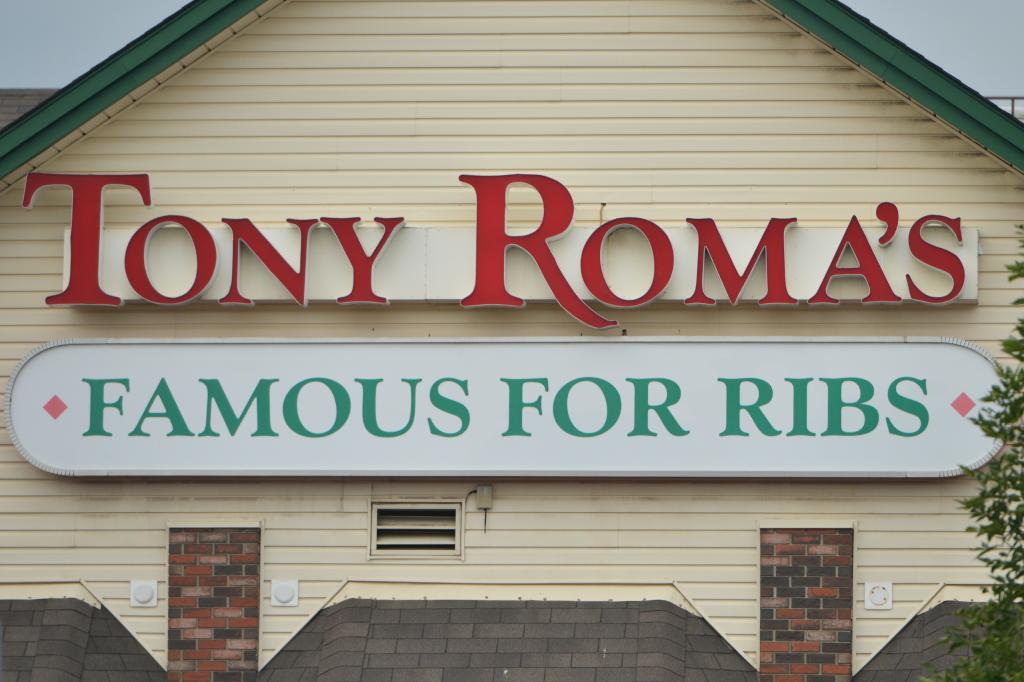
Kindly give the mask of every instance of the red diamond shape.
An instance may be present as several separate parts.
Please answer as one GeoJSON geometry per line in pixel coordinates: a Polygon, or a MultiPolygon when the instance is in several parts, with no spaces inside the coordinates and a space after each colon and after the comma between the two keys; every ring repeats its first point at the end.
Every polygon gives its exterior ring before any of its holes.
{"type": "Polygon", "coordinates": [[[965,393],[961,392],[951,404],[954,410],[963,417],[966,417],[969,412],[976,406],[976,402],[965,393]]]}
{"type": "Polygon", "coordinates": [[[55,420],[59,418],[67,409],[67,405],[56,394],[44,404],[43,409],[55,420]]]}

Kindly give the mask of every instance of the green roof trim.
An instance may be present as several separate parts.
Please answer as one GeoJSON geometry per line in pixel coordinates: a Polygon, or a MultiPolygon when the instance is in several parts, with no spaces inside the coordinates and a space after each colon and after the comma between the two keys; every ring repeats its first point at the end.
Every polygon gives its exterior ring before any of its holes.
{"type": "Polygon", "coordinates": [[[858,65],[862,67],[1019,171],[1024,173],[1024,124],[971,88],[946,72],[912,49],[837,0],[760,0],[765,4],[858,65]]]}
{"type": "Polygon", "coordinates": [[[158,75],[262,4],[263,0],[193,0],[193,1],[71,83],[49,99],[0,131],[0,178],[4,178],[94,117],[158,75]]]}
{"type": "MultiPolygon", "coordinates": [[[[978,93],[837,0],[759,0],[918,104],[1017,170],[1024,173],[1024,125],[978,93]]],[[[0,132],[0,178],[4,178],[51,147],[67,135],[260,6],[264,0],[195,0],[58,92],[0,132]]]]}

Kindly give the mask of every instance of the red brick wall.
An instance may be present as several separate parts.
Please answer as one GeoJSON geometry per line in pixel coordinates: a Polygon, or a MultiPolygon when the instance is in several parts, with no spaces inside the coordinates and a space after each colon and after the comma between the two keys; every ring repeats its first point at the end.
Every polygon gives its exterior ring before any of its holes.
{"type": "Polygon", "coordinates": [[[761,682],[838,682],[850,679],[852,670],[853,529],[813,529],[785,528],[761,530],[761,634],[760,638],[761,682]]]}
{"type": "Polygon", "coordinates": [[[259,607],[260,530],[255,528],[179,528],[170,530],[169,547],[168,672],[168,682],[255,682],[257,671],[259,607]]]}

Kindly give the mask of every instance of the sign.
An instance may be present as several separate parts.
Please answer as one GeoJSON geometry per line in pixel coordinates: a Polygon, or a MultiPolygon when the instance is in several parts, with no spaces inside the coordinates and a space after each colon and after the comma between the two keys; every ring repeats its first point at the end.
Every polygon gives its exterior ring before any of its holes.
{"type": "Polygon", "coordinates": [[[970,420],[996,377],[991,359],[966,343],[937,339],[845,340],[623,339],[560,340],[314,341],[71,341],[45,346],[31,353],[14,372],[8,390],[8,430],[22,455],[44,471],[69,475],[238,476],[696,476],[891,477],[956,475],[960,465],[980,466],[998,450],[970,420]]]}
{"type": "Polygon", "coordinates": [[[47,304],[117,306],[130,299],[166,306],[211,299],[223,305],[251,305],[258,301],[328,301],[340,304],[381,304],[393,300],[459,301],[463,306],[523,307],[528,299],[553,299],[576,320],[595,328],[614,327],[613,311],[664,300],[694,307],[746,301],[775,306],[832,305],[845,301],[873,304],[918,303],[932,305],[976,300],[978,235],[958,218],[935,214],[902,218],[897,205],[880,202],[864,220],[854,214],[845,226],[801,227],[797,217],[767,218],[758,226],[720,228],[713,217],[679,217],[678,224],[662,226],[644,217],[615,217],[588,228],[574,228],[575,203],[568,187],[543,175],[459,176],[475,192],[475,229],[410,227],[404,217],[373,218],[320,216],[282,220],[280,226],[258,226],[248,218],[221,218],[222,226],[209,226],[189,216],[170,214],[154,217],[133,230],[106,230],[103,223],[104,190],[121,187],[149,207],[153,203],[148,175],[86,175],[30,173],[22,202],[27,208],[47,187],[65,187],[71,190],[71,219],[66,241],[63,290],[46,298],[47,304]],[[542,209],[535,224],[510,223],[508,216],[515,195],[521,206],[542,209]]]}

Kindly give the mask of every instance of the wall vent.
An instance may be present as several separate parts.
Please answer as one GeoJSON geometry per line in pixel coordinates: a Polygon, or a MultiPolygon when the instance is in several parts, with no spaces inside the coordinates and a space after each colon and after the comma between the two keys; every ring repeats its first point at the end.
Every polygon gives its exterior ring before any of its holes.
{"type": "Polygon", "coordinates": [[[402,503],[380,502],[372,504],[371,529],[372,539],[371,556],[380,557],[440,556],[448,557],[461,555],[462,503],[402,503]]]}

